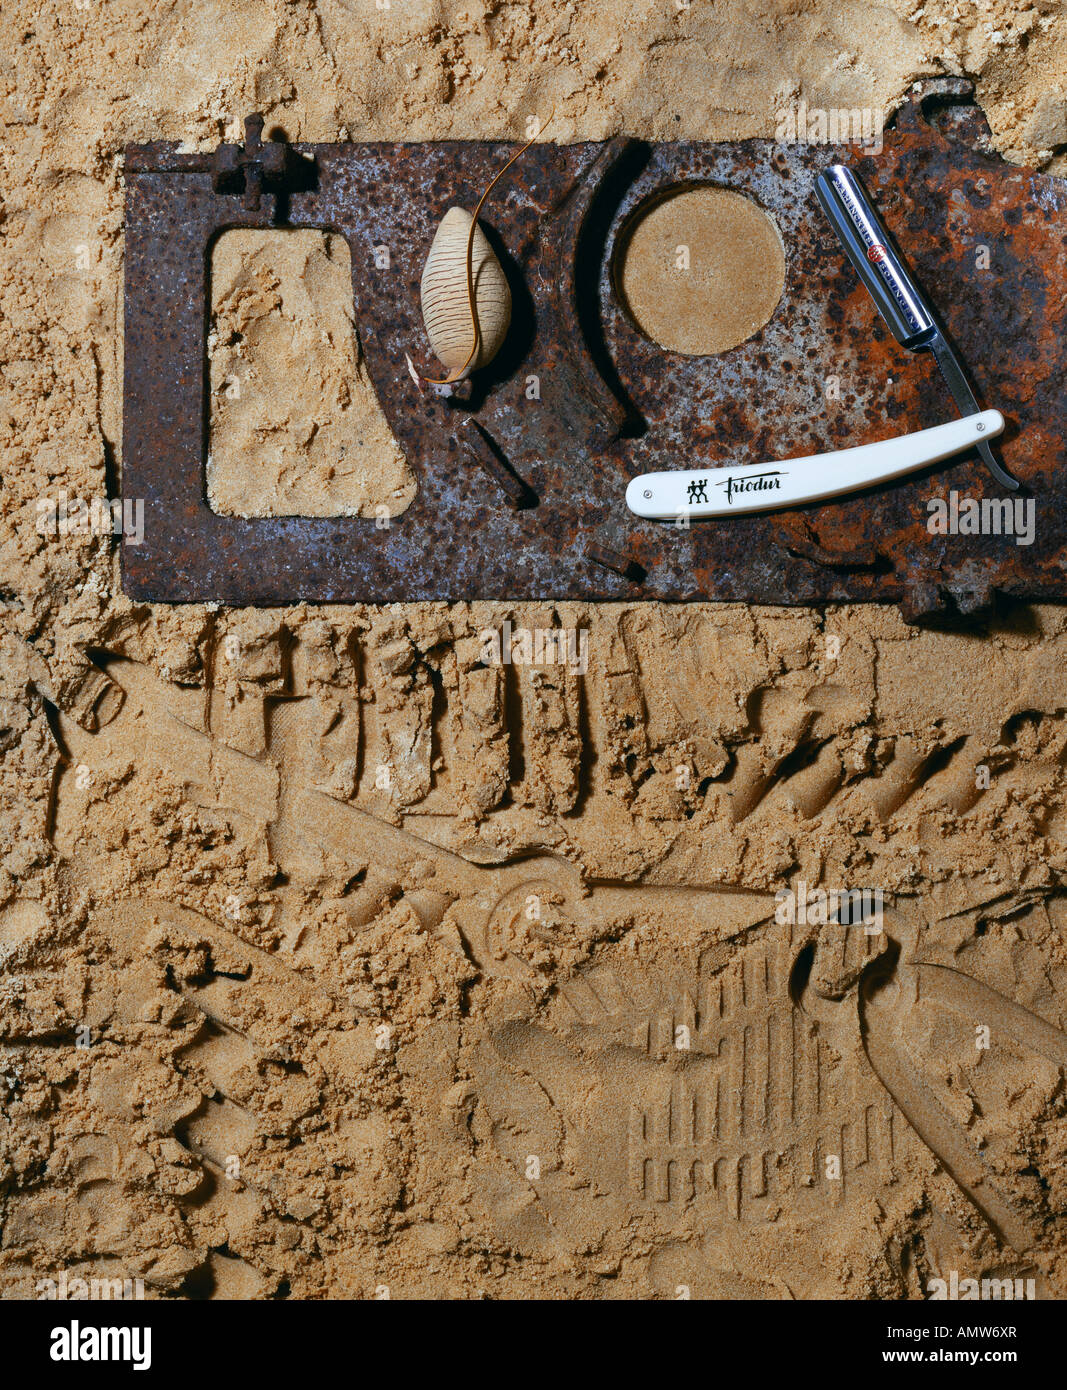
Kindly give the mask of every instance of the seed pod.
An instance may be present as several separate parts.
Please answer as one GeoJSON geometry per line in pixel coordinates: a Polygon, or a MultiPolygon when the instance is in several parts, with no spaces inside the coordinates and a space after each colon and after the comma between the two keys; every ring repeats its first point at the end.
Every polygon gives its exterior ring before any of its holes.
{"type": "Polygon", "coordinates": [[[435,351],[449,369],[447,376],[440,379],[426,377],[407,354],[408,369],[420,393],[425,385],[447,386],[465,379],[474,368],[487,364],[499,350],[509,327],[511,304],[508,282],[477,221],[492,188],[537,138],[535,134],[498,172],[483,191],[472,216],[459,206],[449,209],[438,228],[422,273],[421,296],[424,323],[435,351]],[[465,317],[460,312],[460,303],[465,300],[465,317]]]}
{"type": "Polygon", "coordinates": [[[508,281],[481,227],[476,225],[471,243],[472,214],[455,205],[448,210],[438,228],[425,263],[421,284],[421,303],[423,319],[433,351],[448,370],[450,381],[458,381],[490,362],[503,344],[510,323],[511,299],[508,281]],[[468,246],[471,252],[468,275],[468,246]]]}

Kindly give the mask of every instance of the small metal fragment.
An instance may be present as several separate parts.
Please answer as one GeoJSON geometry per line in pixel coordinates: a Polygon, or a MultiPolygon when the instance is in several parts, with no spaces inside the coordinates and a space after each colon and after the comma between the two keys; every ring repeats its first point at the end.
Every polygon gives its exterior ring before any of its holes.
{"type": "Polygon", "coordinates": [[[517,510],[534,506],[538,500],[536,494],[518,477],[505,460],[488,431],[476,419],[468,418],[455,429],[455,435],[468,454],[501,488],[511,506],[517,510]]]}
{"type": "Polygon", "coordinates": [[[590,560],[634,583],[642,583],[646,576],[646,571],[636,560],[611,547],[593,540],[588,546],[587,553],[590,560]]]}
{"type": "Polygon", "coordinates": [[[254,113],[244,119],[245,141],[243,146],[225,142],[219,145],[211,161],[212,187],[217,192],[242,192],[242,208],[249,212],[259,212],[263,191],[280,193],[299,186],[309,187],[314,168],[314,159],[303,159],[287,141],[263,141],[264,116],[254,113]]]}

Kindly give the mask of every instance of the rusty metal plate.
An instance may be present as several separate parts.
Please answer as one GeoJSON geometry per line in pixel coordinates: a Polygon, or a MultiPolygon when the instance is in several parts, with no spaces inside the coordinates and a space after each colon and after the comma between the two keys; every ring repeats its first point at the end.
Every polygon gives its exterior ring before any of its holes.
{"type": "Polygon", "coordinates": [[[455,201],[469,208],[515,147],[495,143],[260,145],[258,127],[211,157],[160,144],[127,148],[124,496],[145,500],[144,543],[123,547],[125,590],[136,599],[273,605],[302,601],[723,599],[788,604],[873,600],[899,602],[907,615],[985,608],[996,594],[1067,598],[1067,540],[1062,455],[1067,426],[1067,230],[1064,181],[1008,165],[984,149],[984,121],[972,105],[933,109],[929,87],[905,107],[877,156],[817,145],[614,142],[531,148],[497,188],[483,216],[513,286],[513,327],[503,351],[473,382],[467,399],[417,392],[404,353],[427,357],[419,309],[420,269],[442,212],[455,201]],[[369,374],[390,425],[420,480],[416,501],[385,530],[361,518],[235,518],[210,511],[205,486],[207,269],[211,242],[224,228],[315,227],[344,234],[351,251],[355,313],[369,374]],[[695,522],[686,530],[633,518],[622,500],[630,476],[662,468],[732,466],[853,446],[936,424],[957,414],[931,359],[896,345],[848,265],[814,198],[815,177],[842,157],[856,165],[961,351],[982,402],[1009,416],[1001,457],[1036,500],[1036,539],[1025,547],[1005,535],[929,535],[927,499],[996,492],[977,456],[968,455],[863,494],[780,513],[695,522]],[[753,197],[777,223],[786,251],[786,289],[769,323],[743,345],[714,357],[689,357],[658,348],[633,326],[613,287],[614,257],[634,213],[669,188],[708,181],[753,197]],[[373,247],[389,246],[389,269],[376,269],[373,247]],[[837,377],[839,395],[827,399],[827,378],[837,377]],[[538,377],[540,398],[529,399],[529,377],[538,377]]]}

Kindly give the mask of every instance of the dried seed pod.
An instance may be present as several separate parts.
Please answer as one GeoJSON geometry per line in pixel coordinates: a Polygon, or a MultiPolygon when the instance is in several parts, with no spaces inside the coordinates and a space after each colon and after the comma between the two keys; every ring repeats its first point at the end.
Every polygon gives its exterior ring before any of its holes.
{"type": "Polygon", "coordinates": [[[481,227],[473,224],[471,214],[457,206],[451,207],[439,225],[424,266],[421,284],[422,315],[433,351],[448,370],[448,381],[462,381],[471,371],[489,364],[504,342],[510,322],[511,296],[506,276],[481,227]]]}
{"type": "Polygon", "coordinates": [[[478,224],[479,214],[492,188],[536,139],[536,135],[505,163],[484,190],[472,215],[457,207],[450,208],[438,229],[424,268],[421,291],[424,322],[435,350],[450,371],[443,379],[427,378],[407,355],[408,369],[420,392],[425,384],[450,385],[465,379],[474,368],[488,363],[501,346],[510,321],[510,291],[503,271],[478,224]],[[461,269],[466,305],[465,331],[461,326],[458,280],[461,269]]]}

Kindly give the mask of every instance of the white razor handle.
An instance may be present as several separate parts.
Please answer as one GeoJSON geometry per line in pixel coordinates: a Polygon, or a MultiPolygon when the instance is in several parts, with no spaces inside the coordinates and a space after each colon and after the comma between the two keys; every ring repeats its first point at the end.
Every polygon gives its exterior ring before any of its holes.
{"type": "Polygon", "coordinates": [[[630,510],[643,518],[673,520],[682,516],[694,519],[784,508],[836,496],[891,480],[963,451],[1002,432],[1006,421],[1000,411],[988,410],[935,427],[876,443],[844,450],[783,461],[699,471],[676,470],[643,474],[627,485],[626,502],[630,510]]]}

